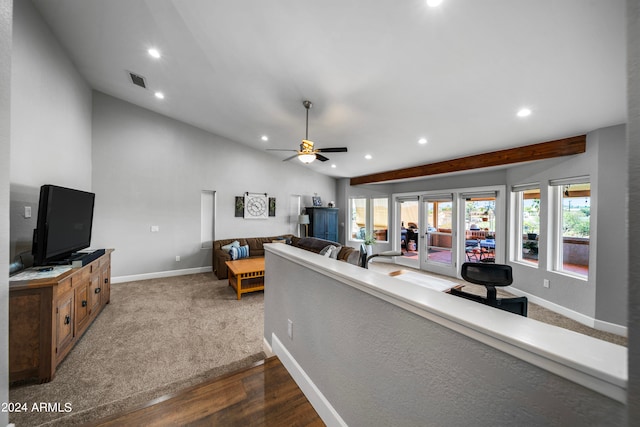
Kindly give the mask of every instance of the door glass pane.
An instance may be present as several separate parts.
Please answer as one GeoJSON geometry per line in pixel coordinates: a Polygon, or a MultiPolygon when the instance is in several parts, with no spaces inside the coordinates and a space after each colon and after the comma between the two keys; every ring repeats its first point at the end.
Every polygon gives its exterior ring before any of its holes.
{"type": "Polygon", "coordinates": [[[401,249],[404,257],[408,257],[417,260],[419,253],[419,247],[418,243],[419,239],[419,204],[418,200],[404,200],[400,202],[401,239],[401,249]]]}
{"type": "Polygon", "coordinates": [[[588,277],[589,265],[590,225],[590,183],[562,185],[561,202],[561,243],[558,255],[560,270],[581,276],[588,277]]]}
{"type": "Polygon", "coordinates": [[[531,189],[518,192],[520,229],[520,246],[521,250],[519,254],[518,260],[532,263],[537,265],[538,261],[538,241],[540,230],[540,189],[531,189]]]}
{"type": "Polygon", "coordinates": [[[427,261],[446,264],[452,264],[452,245],[453,203],[451,199],[442,199],[438,200],[426,200],[427,210],[427,228],[426,232],[427,244],[427,261]]]}
{"type": "Polygon", "coordinates": [[[389,198],[372,198],[373,212],[373,228],[374,226],[373,234],[375,239],[379,241],[387,241],[388,239],[389,204],[389,198]]]}
{"type": "Polygon", "coordinates": [[[350,236],[351,240],[364,240],[366,233],[366,208],[367,198],[351,198],[350,209],[351,220],[350,229],[350,236]]]}
{"type": "Polygon", "coordinates": [[[495,196],[480,196],[478,197],[466,197],[465,202],[465,254],[466,262],[490,262],[495,260],[495,251],[496,243],[495,239],[496,221],[496,200],[495,196]]]}

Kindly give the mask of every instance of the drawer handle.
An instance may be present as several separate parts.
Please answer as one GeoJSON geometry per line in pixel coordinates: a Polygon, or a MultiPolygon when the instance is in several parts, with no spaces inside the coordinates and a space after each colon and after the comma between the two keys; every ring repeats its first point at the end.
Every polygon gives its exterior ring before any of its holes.
{"type": "Polygon", "coordinates": [[[104,281],[105,284],[109,283],[108,282],[108,278],[105,278],[104,281]]]}
{"type": "Polygon", "coordinates": [[[81,307],[86,307],[87,305],[87,300],[82,300],[81,305],[83,306],[81,307]]]}
{"type": "Polygon", "coordinates": [[[65,315],[64,323],[65,325],[70,324],[71,319],[70,315],[65,315]]]}
{"type": "Polygon", "coordinates": [[[96,288],[95,291],[96,295],[97,294],[101,292],[101,288],[96,288]]]}

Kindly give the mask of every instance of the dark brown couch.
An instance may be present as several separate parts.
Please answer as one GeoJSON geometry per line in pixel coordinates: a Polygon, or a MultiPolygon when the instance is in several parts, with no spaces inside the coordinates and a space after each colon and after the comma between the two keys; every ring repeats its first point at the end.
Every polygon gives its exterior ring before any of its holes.
{"type": "MultiPolygon", "coordinates": [[[[263,257],[265,252],[263,245],[266,243],[271,243],[275,240],[284,238],[290,240],[292,245],[318,254],[322,249],[328,245],[340,246],[339,243],[312,237],[301,238],[291,235],[281,235],[280,236],[253,238],[240,238],[226,239],[214,241],[213,248],[213,272],[219,280],[228,278],[228,270],[225,262],[231,259],[229,254],[220,248],[235,241],[239,242],[241,246],[249,245],[249,257],[263,257]]],[[[359,250],[348,246],[342,246],[337,259],[343,261],[358,265],[359,255],[359,250]]]]}

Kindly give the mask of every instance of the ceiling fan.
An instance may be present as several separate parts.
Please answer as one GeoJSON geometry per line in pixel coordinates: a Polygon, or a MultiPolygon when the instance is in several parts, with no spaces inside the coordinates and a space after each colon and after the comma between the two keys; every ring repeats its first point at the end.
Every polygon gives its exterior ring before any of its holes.
{"type": "Polygon", "coordinates": [[[314,142],[308,139],[308,118],[309,110],[312,106],[312,102],[306,100],[302,102],[306,110],[306,129],[305,138],[300,145],[300,150],[284,149],[266,149],[269,151],[295,151],[297,154],[283,160],[283,161],[287,161],[296,157],[302,162],[306,164],[310,164],[317,159],[324,162],[330,159],[318,153],[328,153],[347,152],[347,147],[323,148],[314,148],[314,142]]]}

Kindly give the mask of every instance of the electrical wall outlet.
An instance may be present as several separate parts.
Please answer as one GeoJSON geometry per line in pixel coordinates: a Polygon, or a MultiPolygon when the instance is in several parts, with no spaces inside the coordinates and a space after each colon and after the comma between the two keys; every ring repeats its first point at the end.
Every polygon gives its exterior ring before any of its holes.
{"type": "Polygon", "coordinates": [[[543,279],[543,287],[548,288],[550,287],[550,283],[549,279],[543,279]]]}
{"type": "Polygon", "coordinates": [[[178,254],[175,258],[175,261],[180,261],[181,259],[179,255],[178,254]]]}
{"type": "Polygon", "coordinates": [[[151,225],[150,230],[152,232],[159,232],[159,226],[157,225],[151,225]]]}
{"type": "Polygon", "coordinates": [[[287,334],[290,339],[293,340],[293,321],[290,319],[288,319],[288,321],[287,334]]]}
{"type": "Polygon", "coordinates": [[[24,209],[24,217],[26,218],[30,218],[32,217],[32,213],[31,206],[25,206],[24,209]]]}

